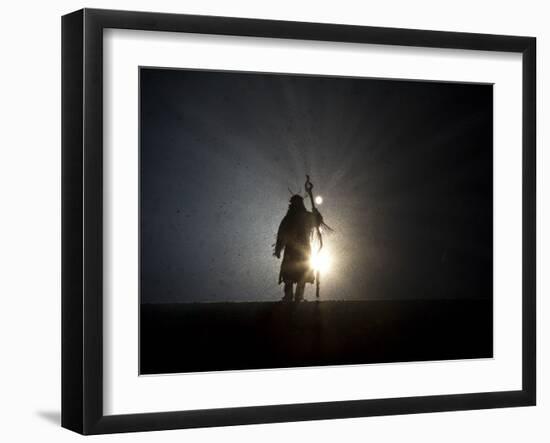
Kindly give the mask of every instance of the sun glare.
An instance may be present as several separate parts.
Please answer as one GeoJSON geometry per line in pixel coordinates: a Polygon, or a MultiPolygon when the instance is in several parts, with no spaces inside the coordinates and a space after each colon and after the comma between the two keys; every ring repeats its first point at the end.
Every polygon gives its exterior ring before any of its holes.
{"type": "Polygon", "coordinates": [[[311,257],[311,267],[317,272],[318,270],[321,274],[325,274],[329,269],[331,264],[331,260],[330,255],[326,249],[323,249],[320,251],[313,250],[311,257]]]}
{"type": "Polygon", "coordinates": [[[323,198],[319,195],[315,197],[315,202],[317,205],[321,205],[323,202],[323,198]]]}

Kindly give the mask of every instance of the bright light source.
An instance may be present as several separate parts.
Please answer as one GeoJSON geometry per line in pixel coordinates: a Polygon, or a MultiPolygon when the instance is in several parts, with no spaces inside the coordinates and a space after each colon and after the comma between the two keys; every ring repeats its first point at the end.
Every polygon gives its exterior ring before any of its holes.
{"type": "Polygon", "coordinates": [[[318,271],[323,274],[327,272],[330,266],[331,262],[330,255],[326,249],[322,249],[321,251],[315,250],[312,251],[311,260],[311,266],[314,271],[318,271]]]}
{"type": "Polygon", "coordinates": [[[323,203],[323,199],[320,195],[315,197],[315,202],[317,205],[321,205],[323,203]]]}

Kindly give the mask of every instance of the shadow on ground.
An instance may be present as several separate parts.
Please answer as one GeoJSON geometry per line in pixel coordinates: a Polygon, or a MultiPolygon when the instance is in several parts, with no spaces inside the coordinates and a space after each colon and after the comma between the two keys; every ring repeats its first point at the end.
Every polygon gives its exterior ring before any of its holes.
{"type": "Polygon", "coordinates": [[[36,415],[43,419],[44,420],[52,424],[59,426],[61,425],[61,412],[59,411],[36,411],[36,415]]]}

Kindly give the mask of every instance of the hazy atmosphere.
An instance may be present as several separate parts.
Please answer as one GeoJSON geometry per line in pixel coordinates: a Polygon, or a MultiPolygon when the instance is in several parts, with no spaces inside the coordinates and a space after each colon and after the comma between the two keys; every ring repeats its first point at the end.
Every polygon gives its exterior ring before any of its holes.
{"type": "MultiPolygon", "coordinates": [[[[140,185],[141,303],[248,301],[274,301],[282,298],[282,287],[277,284],[280,261],[272,256],[277,228],[287,209],[290,191],[304,195],[305,174],[311,175],[315,194],[324,198],[319,210],[335,232],[323,238],[330,264],[322,276],[321,300],[356,299],[480,298],[492,295],[492,85],[484,85],[225,72],[141,68],[140,73],[140,185]]],[[[313,286],[308,284],[306,298],[313,296],[313,286]]]]}

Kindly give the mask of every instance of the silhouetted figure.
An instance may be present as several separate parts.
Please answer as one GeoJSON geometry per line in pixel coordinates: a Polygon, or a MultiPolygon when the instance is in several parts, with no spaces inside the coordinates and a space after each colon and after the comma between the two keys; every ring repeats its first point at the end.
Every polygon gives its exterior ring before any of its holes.
{"type": "Polygon", "coordinates": [[[303,199],[300,195],[293,195],[290,200],[289,208],[279,227],[275,247],[274,254],[278,259],[284,249],[284,253],[279,276],[279,284],[284,281],[284,294],[283,301],[302,301],[304,296],[305,283],[315,283],[314,271],[311,266],[311,240],[315,229],[323,224],[322,216],[315,208],[310,212],[306,210],[303,199]],[[296,283],[296,291],[293,295],[293,287],[296,283]]]}

